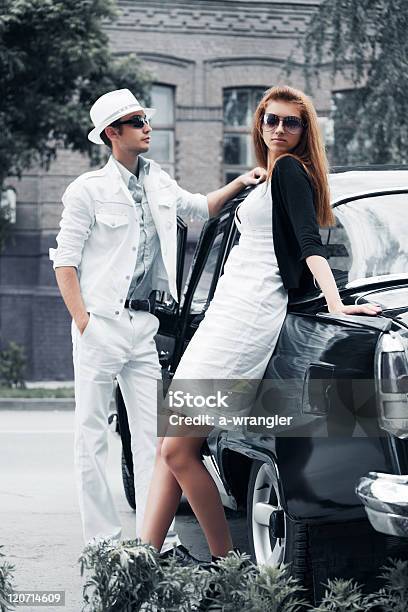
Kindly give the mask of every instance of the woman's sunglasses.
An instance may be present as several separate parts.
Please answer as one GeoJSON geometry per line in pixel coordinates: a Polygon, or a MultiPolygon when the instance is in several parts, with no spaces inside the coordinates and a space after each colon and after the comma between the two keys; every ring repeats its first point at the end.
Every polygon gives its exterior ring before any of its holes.
{"type": "Polygon", "coordinates": [[[146,116],[136,115],[127,120],[121,121],[115,121],[111,126],[116,127],[120,125],[129,125],[134,128],[136,129],[140,129],[144,127],[146,125],[150,125],[150,118],[146,116]]]}
{"type": "Polygon", "coordinates": [[[282,120],[282,124],[285,130],[292,134],[296,134],[301,132],[303,128],[307,125],[303,120],[295,116],[291,116],[281,117],[273,113],[265,113],[263,119],[264,129],[267,131],[275,131],[282,120]]]}

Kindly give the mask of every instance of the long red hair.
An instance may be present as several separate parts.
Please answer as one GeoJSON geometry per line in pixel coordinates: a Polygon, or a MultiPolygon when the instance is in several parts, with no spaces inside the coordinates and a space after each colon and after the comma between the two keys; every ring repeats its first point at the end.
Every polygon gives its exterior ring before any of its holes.
{"type": "Polygon", "coordinates": [[[328,163],[323,142],[318,124],[317,115],[313,104],[309,97],[301,91],[287,86],[276,86],[267,90],[255,111],[253,129],[253,143],[258,164],[268,170],[268,179],[272,174],[274,165],[269,162],[269,150],[263,139],[262,130],[262,123],[265,110],[270,101],[274,100],[294,103],[298,105],[300,115],[306,126],[303,130],[300,141],[296,147],[283,155],[290,155],[302,163],[310,179],[315,191],[315,203],[317,220],[320,226],[334,225],[335,218],[330,205],[329,187],[327,178],[328,168],[328,163]]]}

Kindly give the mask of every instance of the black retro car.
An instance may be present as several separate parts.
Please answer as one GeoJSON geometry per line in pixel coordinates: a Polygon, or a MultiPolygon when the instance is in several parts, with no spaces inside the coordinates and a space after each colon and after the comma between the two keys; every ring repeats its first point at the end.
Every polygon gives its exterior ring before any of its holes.
{"type": "MultiPolygon", "coordinates": [[[[290,563],[294,574],[307,582],[313,578],[316,594],[320,583],[329,577],[342,575],[366,580],[378,573],[387,556],[407,556],[407,540],[378,533],[368,522],[363,503],[355,491],[359,483],[375,471],[376,477],[408,474],[408,279],[408,169],[357,168],[352,170],[341,169],[330,175],[332,202],[337,226],[320,231],[344,304],[376,303],[381,305],[382,313],[376,317],[329,314],[318,286],[313,294],[291,296],[285,321],[265,374],[266,380],[293,380],[296,384],[284,387],[278,402],[278,412],[288,410],[298,417],[284,436],[275,435],[273,430],[258,433],[214,430],[203,447],[203,460],[218,486],[224,506],[245,516],[249,551],[258,563],[290,563]]],[[[240,238],[234,223],[234,209],[247,194],[248,190],[225,206],[218,217],[210,219],[203,228],[183,290],[181,281],[186,245],[186,225],[179,219],[179,290],[182,295],[179,306],[166,294],[159,295],[156,313],[161,322],[157,342],[165,377],[171,378],[182,354],[204,316],[231,248],[240,238]]],[[[129,431],[122,398],[118,389],[117,402],[119,425],[123,443],[123,478],[128,501],[134,507],[133,472],[129,431]]]]}

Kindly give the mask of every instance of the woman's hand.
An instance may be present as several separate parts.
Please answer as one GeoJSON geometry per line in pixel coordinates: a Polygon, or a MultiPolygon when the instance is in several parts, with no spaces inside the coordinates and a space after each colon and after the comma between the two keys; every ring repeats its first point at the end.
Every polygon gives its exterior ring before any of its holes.
{"type": "Polygon", "coordinates": [[[267,175],[267,171],[261,167],[257,167],[244,174],[237,177],[244,186],[256,185],[265,181],[267,175]]]}
{"type": "Polygon", "coordinates": [[[223,187],[207,194],[208,209],[210,217],[217,215],[220,211],[225,202],[226,202],[234,197],[243,190],[244,187],[252,185],[256,185],[265,181],[267,174],[266,170],[260,167],[257,167],[252,170],[244,174],[239,176],[223,187]]]}
{"type": "Polygon", "coordinates": [[[312,255],[306,258],[306,262],[317,282],[326,300],[328,312],[335,314],[343,314],[352,315],[359,314],[375,316],[382,311],[381,307],[375,304],[349,305],[344,305],[342,301],[331,269],[326,258],[319,255],[312,255]]]}
{"type": "Polygon", "coordinates": [[[359,314],[371,315],[372,316],[379,314],[382,310],[380,306],[374,304],[352,305],[345,305],[342,303],[332,307],[328,307],[329,313],[346,314],[352,315],[359,314]]]}

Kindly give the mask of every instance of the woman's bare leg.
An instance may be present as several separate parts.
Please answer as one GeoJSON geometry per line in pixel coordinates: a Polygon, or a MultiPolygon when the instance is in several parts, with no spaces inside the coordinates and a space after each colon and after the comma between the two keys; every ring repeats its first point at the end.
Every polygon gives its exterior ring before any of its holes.
{"type": "Polygon", "coordinates": [[[150,543],[160,551],[169,528],[179,505],[182,492],[180,486],[161,455],[161,447],[163,438],[160,438],[158,444],[155,465],[149,489],[141,535],[142,542],[150,543]]]}
{"type": "MultiPolygon", "coordinates": [[[[173,474],[187,498],[205,535],[212,555],[225,556],[233,547],[230,533],[224,510],[218,490],[212,478],[201,461],[200,452],[203,443],[206,439],[207,433],[202,437],[168,437],[163,440],[161,451],[162,457],[173,474]]],[[[202,427],[193,434],[197,436],[197,431],[202,431],[202,427]]]]}

